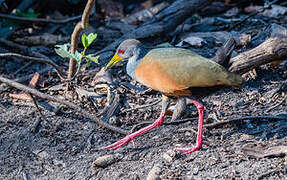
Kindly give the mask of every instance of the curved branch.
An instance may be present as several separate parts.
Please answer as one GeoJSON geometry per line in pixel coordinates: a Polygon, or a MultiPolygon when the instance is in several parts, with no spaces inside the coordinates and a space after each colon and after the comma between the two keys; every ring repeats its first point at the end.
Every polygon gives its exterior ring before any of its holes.
{"type": "Polygon", "coordinates": [[[41,23],[46,23],[61,24],[65,24],[70,22],[75,21],[81,18],[81,16],[70,17],[70,18],[58,20],[54,19],[37,18],[18,17],[18,16],[3,14],[0,13],[0,18],[14,20],[24,22],[41,23]]]}
{"type": "Polygon", "coordinates": [[[14,53],[0,53],[0,57],[15,57],[20,58],[26,60],[33,61],[41,63],[47,64],[53,67],[54,68],[61,79],[65,79],[64,75],[65,76],[62,72],[62,70],[58,65],[53,62],[49,60],[47,60],[43,58],[39,58],[35,57],[25,56],[20,54],[14,53]]]}
{"type": "Polygon", "coordinates": [[[273,61],[279,60],[283,60],[287,59],[287,37],[271,37],[258,46],[257,47],[245,52],[241,53],[237,56],[231,59],[230,61],[231,65],[229,69],[230,71],[235,72],[241,74],[243,74],[256,67],[260,65],[269,63],[273,61]]]}
{"type": "Polygon", "coordinates": [[[111,125],[99,119],[94,115],[83,109],[75,104],[65,100],[62,100],[58,98],[48,95],[45,94],[37,90],[21,84],[17,82],[10,80],[1,76],[0,77],[0,81],[4,83],[8,84],[8,85],[26,92],[38,97],[65,105],[73,109],[84,116],[88,118],[93,120],[101,126],[124,135],[128,134],[128,131],[125,130],[111,125]]]}
{"type": "Polygon", "coordinates": [[[211,3],[211,0],[177,0],[172,4],[168,7],[156,15],[155,14],[155,18],[147,22],[138,28],[124,35],[103,49],[103,50],[110,49],[115,49],[123,40],[130,39],[138,39],[156,36],[168,33],[176,29],[177,26],[183,22],[191,15],[210,3],[211,3]]]}
{"type": "MultiPolygon", "coordinates": [[[[76,27],[75,27],[71,37],[71,53],[75,53],[78,47],[78,41],[80,33],[82,30],[88,27],[89,17],[91,11],[95,4],[95,0],[88,0],[86,6],[82,15],[82,19],[81,21],[77,23],[76,27]]],[[[69,63],[68,78],[69,79],[70,79],[75,75],[76,65],[76,61],[72,58],[71,58],[69,63]]]]}

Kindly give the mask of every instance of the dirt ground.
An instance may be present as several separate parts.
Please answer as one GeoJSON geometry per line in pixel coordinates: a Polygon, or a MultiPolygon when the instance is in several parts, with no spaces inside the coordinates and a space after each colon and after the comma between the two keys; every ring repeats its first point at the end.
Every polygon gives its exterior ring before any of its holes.
{"type": "MultiPolygon", "coordinates": [[[[187,155],[183,155],[173,149],[180,147],[190,147],[196,142],[197,120],[166,124],[134,139],[135,147],[130,143],[116,150],[105,150],[101,148],[115,142],[124,136],[98,126],[95,122],[82,116],[67,108],[62,107],[63,112],[57,113],[42,109],[43,114],[48,120],[43,120],[38,128],[34,129],[36,123],[41,117],[32,103],[13,99],[9,97],[9,93],[20,93],[16,89],[0,84],[0,179],[7,180],[13,179],[26,180],[75,179],[79,180],[98,179],[102,180],[119,179],[139,180],[144,179],[180,179],[184,180],[197,179],[287,179],[287,110],[286,91],[275,93],[286,80],[287,70],[286,65],[275,68],[268,64],[256,69],[257,75],[253,78],[249,75],[241,90],[224,88],[209,96],[202,99],[205,106],[204,126],[226,121],[236,118],[245,118],[228,123],[204,128],[203,137],[204,144],[202,149],[187,155]]],[[[159,116],[161,107],[160,103],[137,109],[125,111],[133,107],[149,104],[160,100],[161,93],[153,91],[147,91],[142,94],[121,86],[130,80],[124,72],[124,66],[114,68],[111,72],[115,82],[119,85],[117,89],[120,96],[120,108],[111,122],[120,127],[129,130],[137,124],[147,121],[153,121],[159,116]]],[[[263,33],[273,22],[285,27],[279,19],[255,16],[233,30],[251,35],[251,43],[245,47],[236,47],[235,55],[255,47],[269,37],[263,33]]],[[[92,25],[94,32],[98,33],[99,38],[95,48],[88,51],[97,51],[121,36],[120,30],[114,27],[92,25]]],[[[218,24],[208,25],[201,22],[197,15],[190,18],[190,32],[200,31],[205,32],[226,30],[232,23],[227,22],[228,18],[221,20],[218,24]],[[195,18],[197,23],[192,24],[195,18]]],[[[193,47],[189,48],[207,57],[212,57],[222,44],[216,44],[214,39],[206,38],[204,48],[193,47]]],[[[24,65],[21,60],[0,61],[0,73],[8,76],[24,65]]],[[[49,88],[61,83],[55,72],[49,72],[47,87],[39,89],[43,92],[56,96],[61,93],[49,91],[49,88]]],[[[29,67],[17,73],[18,77],[33,73],[47,67],[34,62],[29,67]]],[[[53,48],[45,47],[43,51],[52,54],[51,58],[61,65],[68,65],[55,55],[53,48]]],[[[86,99],[82,101],[76,98],[75,103],[88,110],[93,109],[92,103],[86,99]]],[[[81,74],[79,78],[75,80],[77,86],[84,88],[91,85],[92,77],[88,77],[88,82],[83,82],[81,74]]],[[[172,37],[154,37],[154,44],[170,42],[172,37]]],[[[194,106],[188,105],[188,117],[196,118],[198,114],[194,106]]],[[[236,22],[246,17],[245,13],[238,13],[236,22]]],[[[61,25],[63,29],[69,27],[69,33],[74,29],[72,25],[61,25]]],[[[36,33],[40,34],[54,27],[48,26],[36,33]]],[[[134,82],[129,83],[140,89],[146,87],[134,82]]],[[[58,108],[62,105],[52,102],[48,102],[58,108]]],[[[164,122],[170,122],[171,116],[167,116],[164,122]]],[[[20,36],[24,31],[20,31],[15,36],[20,36]]],[[[95,68],[104,67],[104,62],[95,68]]],[[[153,42],[151,38],[144,40],[153,42]]],[[[103,110],[103,106],[96,110],[103,110]]]]}
{"type": "MultiPolygon", "coordinates": [[[[209,143],[200,150],[188,155],[182,155],[172,149],[176,147],[191,146],[195,141],[196,136],[191,130],[196,128],[197,121],[176,125],[165,125],[135,139],[136,148],[131,143],[115,151],[111,150],[100,150],[103,146],[111,144],[121,137],[116,134],[98,127],[94,122],[72,113],[59,116],[47,111],[43,111],[49,122],[44,121],[38,132],[32,133],[30,129],[35,121],[39,116],[35,108],[19,104],[15,105],[11,102],[4,102],[5,109],[1,109],[0,134],[0,155],[1,159],[0,163],[1,179],[129,179],[144,179],[155,170],[155,174],[150,177],[158,177],[162,179],[266,179],[287,179],[287,161],[286,156],[276,155],[258,158],[247,155],[241,150],[245,147],[256,147],[260,149],[287,144],[287,119],[274,121],[261,119],[253,121],[249,120],[204,130],[204,141],[209,143]],[[96,159],[106,155],[111,155],[115,159],[113,163],[104,168],[94,166],[93,163],[96,159]]],[[[246,82],[242,89],[233,91],[227,88],[220,91],[202,100],[206,105],[206,114],[218,114],[226,119],[235,117],[273,115],[271,116],[281,115],[286,118],[286,102],[268,111],[266,110],[278,103],[282,97],[275,100],[270,99],[270,95],[282,82],[282,78],[277,70],[260,70],[257,79],[246,82]]],[[[137,111],[138,115],[130,116],[132,121],[140,122],[143,112],[137,111]]],[[[152,117],[156,118],[160,111],[158,104],[152,112],[152,117]]],[[[195,108],[190,108],[193,113],[195,108]]]]}

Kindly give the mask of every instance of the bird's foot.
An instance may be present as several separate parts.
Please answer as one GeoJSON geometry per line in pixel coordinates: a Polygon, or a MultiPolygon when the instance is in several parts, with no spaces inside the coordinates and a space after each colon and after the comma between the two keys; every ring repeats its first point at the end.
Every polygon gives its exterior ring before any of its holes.
{"type": "Polygon", "coordinates": [[[115,150],[131,141],[132,141],[134,146],[135,146],[133,139],[138,136],[149,131],[150,130],[155,128],[161,125],[162,125],[165,114],[165,112],[166,111],[162,112],[159,118],[152,124],[133,133],[129,135],[128,135],[122,139],[108,146],[101,148],[105,150],[108,149],[113,148],[115,150]]]}
{"type": "Polygon", "coordinates": [[[183,155],[189,154],[199,149],[201,149],[202,145],[201,144],[197,144],[195,147],[185,148],[177,148],[174,150],[179,151],[184,151],[183,155]]]}
{"type": "Polygon", "coordinates": [[[106,150],[112,148],[113,148],[113,150],[117,149],[126,144],[130,142],[130,140],[133,144],[134,147],[135,145],[135,144],[133,140],[135,136],[131,135],[127,135],[127,136],[120,140],[108,146],[103,147],[102,149],[106,150]]]}

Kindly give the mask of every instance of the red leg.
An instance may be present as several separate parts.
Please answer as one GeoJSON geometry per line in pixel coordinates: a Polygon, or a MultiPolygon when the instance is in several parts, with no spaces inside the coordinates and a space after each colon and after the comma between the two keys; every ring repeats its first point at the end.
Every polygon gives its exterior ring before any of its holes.
{"type": "Polygon", "coordinates": [[[188,154],[193,152],[201,148],[202,146],[202,135],[203,121],[204,107],[200,102],[193,100],[192,101],[193,103],[196,107],[198,111],[199,116],[198,123],[198,132],[196,145],[194,147],[186,148],[177,148],[174,150],[182,151],[186,151],[182,154],[188,154]]]}
{"type": "Polygon", "coordinates": [[[135,137],[140,135],[144,133],[149,131],[150,130],[159,126],[162,125],[164,119],[165,113],[166,112],[161,112],[161,114],[159,118],[152,124],[133,133],[129,135],[128,135],[122,139],[108,146],[102,148],[106,150],[107,149],[111,148],[116,149],[126,144],[134,139],[135,137]]]}
{"type": "Polygon", "coordinates": [[[166,111],[167,108],[169,103],[169,98],[167,96],[163,95],[162,98],[162,109],[160,117],[152,124],[133,133],[129,135],[128,135],[122,139],[108,146],[104,147],[103,148],[103,149],[107,149],[111,148],[116,149],[126,144],[131,141],[137,136],[138,136],[144,133],[149,131],[150,130],[159,126],[162,125],[166,111]]]}

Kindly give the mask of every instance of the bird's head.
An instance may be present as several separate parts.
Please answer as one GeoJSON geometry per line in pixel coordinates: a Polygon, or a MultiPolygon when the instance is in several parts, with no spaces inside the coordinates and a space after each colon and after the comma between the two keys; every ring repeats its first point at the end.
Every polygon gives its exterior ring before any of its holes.
{"type": "Polygon", "coordinates": [[[122,42],[117,49],[116,53],[110,61],[105,68],[105,70],[107,70],[112,67],[119,62],[123,60],[128,60],[133,57],[139,55],[139,48],[141,44],[141,42],[135,39],[129,39],[122,42]]]}

